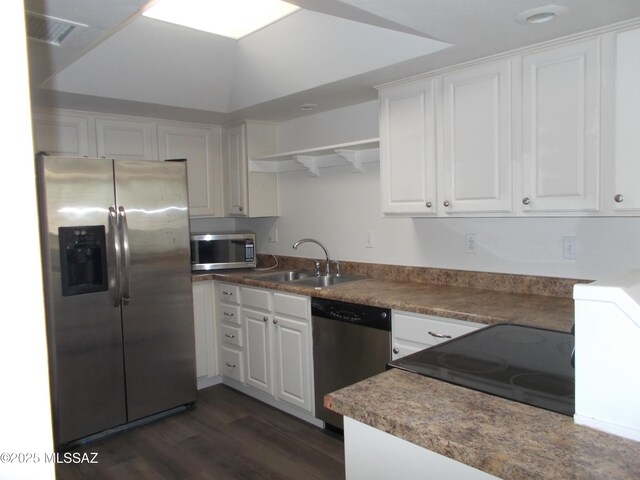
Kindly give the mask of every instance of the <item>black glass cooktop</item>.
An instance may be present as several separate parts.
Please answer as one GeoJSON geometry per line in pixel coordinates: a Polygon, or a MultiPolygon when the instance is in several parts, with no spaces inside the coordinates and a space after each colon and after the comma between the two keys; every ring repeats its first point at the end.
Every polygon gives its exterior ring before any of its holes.
{"type": "Polygon", "coordinates": [[[551,330],[510,324],[500,324],[481,329],[391,362],[388,366],[402,369],[469,388],[570,416],[574,415],[575,397],[574,369],[571,360],[574,344],[573,334],[551,330]]]}

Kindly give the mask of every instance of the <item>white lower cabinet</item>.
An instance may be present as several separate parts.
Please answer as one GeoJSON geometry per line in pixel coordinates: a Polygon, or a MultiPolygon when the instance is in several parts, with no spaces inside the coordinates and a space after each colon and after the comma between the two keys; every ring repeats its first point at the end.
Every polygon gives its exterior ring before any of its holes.
{"type": "Polygon", "coordinates": [[[451,339],[486,326],[478,323],[408,312],[393,310],[392,315],[392,356],[393,360],[397,359],[451,339]]]}
{"type": "Polygon", "coordinates": [[[219,282],[215,282],[216,316],[218,325],[219,369],[223,382],[232,387],[286,412],[320,426],[322,422],[314,418],[311,314],[310,297],[281,292],[219,282]]]}
{"type": "Polygon", "coordinates": [[[247,287],[242,287],[242,316],[245,340],[246,384],[272,396],[276,399],[313,414],[312,389],[310,306],[309,297],[295,295],[247,287]]]}
{"type": "Polygon", "coordinates": [[[217,378],[218,372],[217,349],[214,308],[214,283],[210,281],[195,282],[192,287],[193,295],[194,326],[195,338],[196,366],[196,373],[198,381],[198,387],[203,388],[211,383],[213,378],[217,378]]]}
{"type": "Polygon", "coordinates": [[[219,282],[215,282],[216,317],[218,328],[220,372],[222,376],[240,382],[244,382],[243,347],[242,332],[240,286],[219,282]]]}

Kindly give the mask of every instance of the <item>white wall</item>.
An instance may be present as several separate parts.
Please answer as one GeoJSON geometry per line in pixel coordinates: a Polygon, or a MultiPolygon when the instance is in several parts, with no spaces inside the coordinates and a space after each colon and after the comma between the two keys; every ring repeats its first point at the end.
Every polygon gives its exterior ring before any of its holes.
{"type": "Polygon", "coordinates": [[[0,50],[0,61],[5,65],[11,65],[10,74],[6,75],[0,95],[3,112],[0,122],[0,137],[3,147],[3,154],[11,173],[3,175],[0,199],[3,209],[2,247],[0,251],[0,263],[3,267],[0,287],[3,311],[0,327],[0,377],[2,384],[0,399],[0,479],[54,479],[54,463],[44,461],[44,455],[52,453],[53,448],[40,256],[35,187],[34,154],[32,144],[23,2],[5,2],[2,10],[7,25],[0,32],[0,42],[7,47],[0,50]],[[5,457],[12,453],[25,455],[19,458],[5,457]],[[16,236],[19,231],[19,243],[16,236]]]}
{"type": "MultiPolygon", "coordinates": [[[[343,260],[495,272],[593,279],[627,270],[640,264],[640,218],[417,218],[383,218],[380,212],[379,163],[367,164],[363,173],[354,173],[345,167],[322,169],[319,177],[311,177],[303,171],[280,173],[279,186],[281,217],[274,219],[258,219],[237,221],[239,229],[253,229],[258,233],[259,253],[321,257],[322,251],[311,244],[301,246],[297,252],[290,247],[299,238],[312,237],[324,243],[333,258],[343,260]],[[579,244],[579,259],[564,260],[562,254],[562,236],[576,236],[579,244]],[[475,233],[478,246],[477,254],[465,254],[464,233],[475,233]],[[374,233],[374,248],[365,248],[367,231],[374,233]],[[267,238],[274,228],[278,231],[278,243],[269,243],[267,238]]],[[[369,102],[361,105],[319,114],[280,124],[278,151],[287,151],[364,139],[378,136],[377,102],[369,102]]]]}

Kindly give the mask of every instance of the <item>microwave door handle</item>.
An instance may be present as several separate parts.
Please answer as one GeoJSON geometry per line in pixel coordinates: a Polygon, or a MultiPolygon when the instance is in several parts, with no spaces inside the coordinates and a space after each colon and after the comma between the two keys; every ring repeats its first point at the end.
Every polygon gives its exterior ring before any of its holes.
{"type": "Polygon", "coordinates": [[[122,263],[123,266],[122,271],[122,285],[121,292],[122,304],[125,305],[129,304],[130,300],[130,266],[131,266],[129,238],[126,212],[124,207],[120,205],[119,209],[120,226],[122,249],[124,260],[122,263]]]}
{"type": "Polygon", "coordinates": [[[120,307],[121,302],[120,287],[122,273],[121,270],[121,266],[122,258],[120,237],[118,227],[117,213],[114,207],[109,207],[109,234],[110,240],[109,244],[115,259],[115,272],[109,269],[109,288],[112,293],[112,303],[114,307],[120,307]]]}

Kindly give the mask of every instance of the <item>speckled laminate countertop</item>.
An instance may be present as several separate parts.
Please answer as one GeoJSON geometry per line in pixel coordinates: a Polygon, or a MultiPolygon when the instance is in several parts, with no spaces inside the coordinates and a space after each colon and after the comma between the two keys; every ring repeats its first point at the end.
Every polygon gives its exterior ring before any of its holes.
{"type": "Polygon", "coordinates": [[[400,438],[506,480],[513,479],[640,479],[640,443],[578,425],[569,417],[396,369],[391,370],[328,395],[323,400],[327,408],[400,438]]]}
{"type": "Polygon", "coordinates": [[[193,275],[193,281],[217,280],[264,288],[269,288],[298,294],[391,308],[395,309],[487,324],[504,323],[514,323],[558,330],[569,331],[573,323],[574,311],[573,299],[569,298],[502,291],[479,288],[432,284],[428,283],[388,280],[372,278],[319,289],[290,283],[286,284],[248,278],[257,275],[255,271],[240,270],[193,275]]]}

